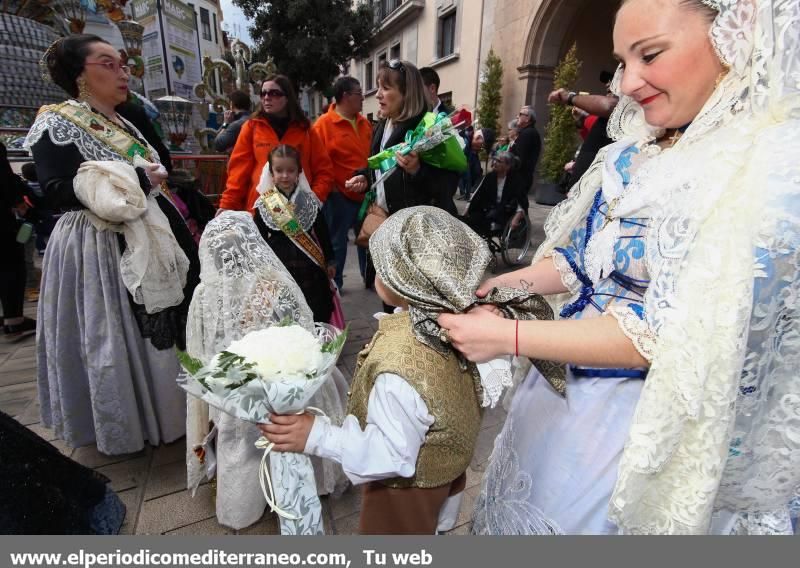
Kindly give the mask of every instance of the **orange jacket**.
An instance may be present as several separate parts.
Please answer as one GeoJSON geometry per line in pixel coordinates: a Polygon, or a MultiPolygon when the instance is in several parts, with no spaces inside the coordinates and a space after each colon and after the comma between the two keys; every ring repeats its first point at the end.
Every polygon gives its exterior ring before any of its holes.
{"type": "Polygon", "coordinates": [[[333,182],[331,161],[320,137],[310,129],[305,130],[295,124],[291,124],[281,140],[265,118],[256,116],[244,123],[228,162],[226,188],[220,199],[219,208],[226,209],[251,211],[258,196],[256,188],[271,151],[276,145],[283,144],[292,146],[300,152],[303,171],[307,177],[314,193],[323,201],[327,198],[333,182]]]}
{"type": "Polygon", "coordinates": [[[331,159],[333,170],[334,188],[353,201],[360,202],[364,200],[364,194],[351,192],[345,189],[345,182],[353,176],[355,172],[366,168],[370,150],[372,135],[372,127],[368,120],[360,114],[356,117],[356,128],[336,111],[336,104],[332,103],[327,112],[318,118],[314,125],[313,129],[322,139],[331,159]]]}

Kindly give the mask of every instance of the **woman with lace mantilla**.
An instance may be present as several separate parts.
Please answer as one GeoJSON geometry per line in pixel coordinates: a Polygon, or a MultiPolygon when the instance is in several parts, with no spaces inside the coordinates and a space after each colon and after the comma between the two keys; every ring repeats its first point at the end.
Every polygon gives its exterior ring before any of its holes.
{"type": "Polygon", "coordinates": [[[47,50],[42,61],[51,79],[74,98],[42,108],[24,144],[32,153],[49,208],[65,212],[54,229],[45,255],[38,315],[38,382],[42,422],[73,447],[94,444],[104,454],[122,454],[140,451],[146,441],[153,445],[178,439],[185,433],[185,398],[175,381],[180,369],[173,347],[185,348],[186,313],[199,273],[196,245],[178,210],[161,187],[167,175],[156,154],[136,128],[117,114],[114,107],[127,99],[128,72],[115,48],[97,36],[77,35],[60,39],[47,50]]]}
{"type": "Polygon", "coordinates": [[[496,442],[474,517],[474,532],[484,534],[621,533],[792,533],[800,503],[800,379],[797,373],[800,348],[796,298],[800,292],[800,198],[800,84],[800,3],[760,0],[624,0],[615,20],[614,47],[620,65],[614,87],[622,97],[608,126],[615,143],[605,148],[565,201],[552,212],[545,225],[547,237],[530,267],[486,281],[478,296],[498,285],[513,285],[551,296],[563,321],[513,322],[483,309],[438,318],[453,342],[470,360],[483,361],[505,352],[569,364],[566,384],[550,384],[533,368],[514,394],[508,419],[496,442]]]}

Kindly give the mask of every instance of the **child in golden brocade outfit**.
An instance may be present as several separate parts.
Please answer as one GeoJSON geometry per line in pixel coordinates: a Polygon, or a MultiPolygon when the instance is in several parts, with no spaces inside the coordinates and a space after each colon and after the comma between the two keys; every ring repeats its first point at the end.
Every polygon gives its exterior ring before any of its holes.
{"type": "Polygon", "coordinates": [[[272,416],[273,424],[260,426],[266,437],[276,444],[275,450],[303,452],[340,462],[352,483],[364,485],[360,524],[360,534],[432,534],[454,527],[481,420],[478,374],[450,347],[446,333],[435,324],[437,311],[467,308],[475,302],[475,293],[490,257],[481,238],[445,211],[431,207],[414,207],[395,213],[371,236],[370,250],[377,271],[375,290],[386,304],[401,307],[393,314],[383,314],[374,338],[359,355],[348,406],[348,415],[340,428],[325,418],[311,415],[272,416]]]}

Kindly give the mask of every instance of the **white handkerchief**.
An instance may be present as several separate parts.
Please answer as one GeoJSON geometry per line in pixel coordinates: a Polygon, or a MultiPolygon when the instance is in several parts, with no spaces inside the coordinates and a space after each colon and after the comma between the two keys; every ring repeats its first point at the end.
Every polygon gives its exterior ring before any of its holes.
{"type": "Polygon", "coordinates": [[[499,357],[484,363],[478,363],[477,366],[481,379],[481,383],[483,388],[483,399],[481,403],[481,407],[487,407],[494,408],[500,399],[504,389],[509,388],[513,386],[513,378],[514,368],[513,361],[514,357],[510,355],[499,357]]]}

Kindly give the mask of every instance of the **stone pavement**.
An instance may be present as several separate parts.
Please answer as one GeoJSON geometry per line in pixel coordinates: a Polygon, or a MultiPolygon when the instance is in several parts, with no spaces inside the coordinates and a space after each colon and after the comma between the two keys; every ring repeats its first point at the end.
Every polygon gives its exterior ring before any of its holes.
{"type": "MultiPolygon", "coordinates": [[[[122,530],[123,534],[177,534],[206,535],[229,534],[278,534],[276,516],[267,511],[258,523],[241,531],[235,531],[216,523],[212,485],[203,484],[192,499],[186,489],[185,440],[153,448],[149,446],[134,455],[104,456],[93,446],[71,449],[40,423],[37,395],[35,339],[31,336],[16,342],[0,342],[0,410],[12,416],[71,458],[106,475],[127,507],[127,514],[122,530]]],[[[372,315],[381,309],[381,303],[373,291],[364,289],[359,276],[355,251],[351,244],[346,270],[342,298],[344,311],[350,326],[350,334],[339,363],[340,369],[348,378],[352,375],[357,353],[369,340],[378,326],[372,315]]],[[[469,519],[474,501],[479,492],[479,484],[496,436],[503,424],[505,413],[499,408],[485,412],[474,458],[467,473],[467,487],[457,525],[451,534],[465,534],[469,532],[469,519]]],[[[322,497],[326,533],[331,534],[356,534],[360,504],[360,489],[349,488],[341,497],[322,497]]],[[[541,225],[549,208],[533,204],[530,213],[535,230],[533,237],[534,247],[542,241],[541,225]]],[[[28,301],[24,315],[35,318],[36,304],[28,301]]],[[[464,202],[458,202],[460,210],[464,208],[464,202]]]]}

